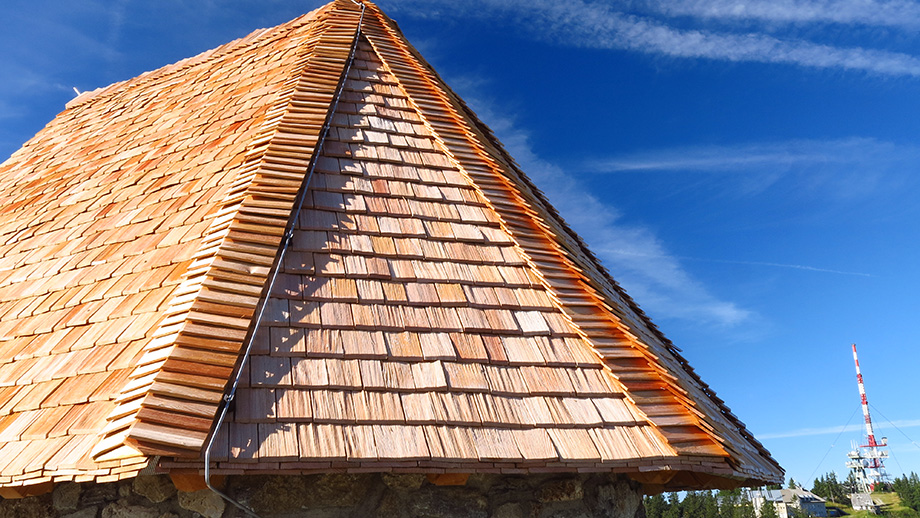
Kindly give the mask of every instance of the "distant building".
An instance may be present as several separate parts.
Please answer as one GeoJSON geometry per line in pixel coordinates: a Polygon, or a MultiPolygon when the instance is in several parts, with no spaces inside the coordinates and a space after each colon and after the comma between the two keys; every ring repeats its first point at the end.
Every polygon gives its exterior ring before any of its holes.
{"type": "Polygon", "coordinates": [[[869,511],[873,514],[879,514],[881,510],[881,505],[873,499],[871,493],[863,492],[858,492],[849,495],[853,509],[857,511],[863,511],[861,510],[869,511]]]}
{"type": "Polygon", "coordinates": [[[824,499],[812,493],[801,488],[793,489],[769,490],[757,490],[749,492],[756,515],[760,518],[760,510],[765,500],[772,502],[776,510],[778,518],[790,518],[807,516],[827,518],[827,512],[824,499]]]}

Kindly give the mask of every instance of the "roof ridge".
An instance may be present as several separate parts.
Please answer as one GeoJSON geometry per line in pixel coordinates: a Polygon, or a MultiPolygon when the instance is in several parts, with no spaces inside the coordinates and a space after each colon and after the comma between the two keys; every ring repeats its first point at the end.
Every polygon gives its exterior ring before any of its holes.
{"type": "MultiPolygon", "coordinates": [[[[381,428],[398,427],[405,438],[420,439],[411,455],[422,470],[434,464],[475,471],[499,467],[481,459],[496,455],[486,444],[499,443],[509,446],[497,459],[511,464],[519,448],[525,460],[515,469],[538,471],[544,462],[555,467],[587,457],[595,446],[606,467],[623,469],[638,457],[684,463],[625,396],[612,378],[604,376],[602,362],[554,304],[511,237],[506,235],[473,181],[462,171],[381,57],[366,39],[362,39],[343,97],[342,111],[333,115],[333,143],[320,156],[319,176],[311,187],[313,202],[302,211],[294,240],[302,253],[342,252],[345,270],[323,271],[321,260],[309,261],[316,270],[294,265],[293,272],[310,276],[310,280],[284,280],[272,295],[270,338],[265,335],[253,356],[251,386],[242,388],[235,416],[218,440],[216,474],[239,462],[296,463],[299,455],[315,465],[328,454],[344,460],[348,469],[385,469],[394,450],[381,433],[381,428]],[[539,302],[509,304],[464,297],[427,298],[414,287],[477,286],[473,278],[440,276],[422,266],[412,274],[395,265],[418,254],[419,264],[447,265],[473,258],[423,252],[425,243],[371,255],[391,262],[392,276],[380,276],[414,294],[403,300],[394,292],[389,302],[361,290],[350,295],[343,289],[339,303],[331,295],[349,279],[368,280],[359,262],[348,261],[372,251],[349,245],[351,236],[392,235],[394,240],[417,236],[422,242],[454,241],[427,224],[482,228],[481,240],[467,234],[470,248],[502,246],[489,262],[527,275],[507,278],[505,291],[538,290],[547,297],[539,302]],[[510,319],[524,313],[547,319],[545,333],[535,326],[519,334],[487,316],[488,323],[456,323],[470,338],[491,339],[490,361],[446,336],[454,329],[445,317],[427,329],[403,306],[438,310],[450,306],[493,314],[506,311],[510,319]],[[421,138],[427,143],[409,149],[427,154],[405,160],[416,173],[400,173],[386,167],[396,159],[369,151],[385,139],[421,138]],[[418,198],[437,200],[438,205],[482,207],[487,216],[472,217],[409,209],[418,198]],[[337,447],[321,453],[296,443],[301,434],[320,434],[329,442],[337,437],[364,437],[360,444],[350,441],[347,451],[337,447]],[[440,453],[437,436],[448,422],[458,436],[480,443],[466,452],[440,453]],[[253,429],[258,423],[258,442],[230,454],[226,439],[253,429]],[[428,231],[386,231],[382,219],[403,221],[422,220],[428,231]],[[427,194],[389,191],[385,185],[406,180],[435,189],[427,194]],[[385,379],[407,366],[419,371],[417,390],[409,379],[388,387],[385,379]],[[282,399],[313,402],[313,412],[297,413],[280,409],[282,399]],[[507,372],[508,382],[492,381],[475,389],[468,383],[475,378],[478,371],[484,384],[488,372],[507,372]],[[556,411],[544,419],[530,415],[529,402],[540,401],[556,411]],[[378,200],[408,200],[409,205],[388,215],[378,200]],[[317,327],[340,335],[343,346],[313,334],[317,327]],[[361,361],[360,376],[345,376],[342,363],[361,361]],[[590,422],[593,406],[603,401],[606,419],[590,422]],[[341,225],[329,225],[316,209],[334,211],[341,225]],[[385,318],[363,317],[384,307],[395,311],[385,318]],[[324,301],[341,308],[341,320],[325,310],[324,301]],[[396,335],[417,335],[419,351],[396,335]],[[375,381],[375,366],[397,369],[375,381]],[[566,388],[562,386],[575,372],[585,377],[566,388]],[[425,402],[443,409],[423,417],[425,402]],[[324,294],[309,288],[325,285],[331,290],[324,294]],[[344,303],[355,303],[363,309],[358,313],[344,303]],[[535,444],[548,447],[535,456],[535,444]],[[443,386],[434,380],[443,369],[443,386]],[[501,347],[508,351],[508,358],[498,357],[501,347]],[[440,197],[460,187],[463,193],[440,197]],[[343,430],[341,420],[356,421],[343,430]],[[313,421],[301,429],[296,421],[313,421]],[[509,380],[520,374],[520,386],[509,380]],[[293,337],[286,344],[278,336],[293,337]]],[[[168,461],[164,468],[200,467],[200,462],[168,461]]],[[[483,279],[486,287],[502,281],[483,279]]]]}
{"type": "MultiPolygon", "coordinates": [[[[572,319],[566,312],[555,291],[547,280],[544,273],[537,265],[535,260],[525,247],[521,245],[521,239],[516,232],[511,231],[502,210],[484,193],[482,188],[477,181],[472,178],[463,160],[457,158],[429,117],[408,92],[404,83],[397,78],[400,89],[405,92],[410,104],[419,115],[451,160],[467,179],[472,187],[478,192],[486,204],[492,209],[499,221],[500,227],[516,245],[518,252],[526,262],[530,271],[541,280],[542,284],[546,287],[555,308],[575,333],[583,338],[590,345],[591,339],[572,319]]],[[[647,421],[650,421],[645,412],[639,407],[613,372],[609,365],[604,362],[603,371],[610,376],[610,382],[623,389],[624,399],[628,400],[632,408],[647,421]]],[[[666,440],[655,431],[655,435],[660,438],[663,446],[676,454],[666,440]]],[[[591,352],[601,359],[595,348],[591,346],[591,352]]],[[[392,71],[384,59],[383,66],[392,71]]],[[[442,80],[439,86],[446,87],[442,80]]],[[[373,41],[367,40],[371,45],[375,45],[373,41]]],[[[420,63],[427,65],[424,61],[420,63]]]]}
{"type": "MultiPolygon", "coordinates": [[[[407,45],[415,60],[424,66],[426,71],[434,77],[439,87],[444,89],[446,94],[461,106],[463,113],[486,138],[487,145],[492,145],[499,154],[499,158],[508,165],[529,192],[544,210],[553,218],[569,239],[573,240],[578,247],[579,252],[610,285],[619,297],[624,300],[637,316],[649,329],[673,357],[677,366],[699,385],[699,388],[714,405],[719,413],[719,417],[727,419],[737,427],[742,436],[751,436],[743,425],[727,408],[722,400],[715,397],[714,391],[700,379],[678,352],[678,348],[663,335],[650,319],[613,279],[594,254],[590,252],[580,238],[548,202],[542,192],[537,189],[514,161],[491,131],[447,85],[433,69],[411,46],[407,45]]],[[[690,399],[685,396],[677,399],[692,413],[696,412],[690,399]]],[[[778,466],[758,441],[753,441],[753,445],[768,459],[778,466]]],[[[381,15],[390,22],[390,30],[400,33],[396,23],[381,15]]],[[[700,429],[709,435],[714,430],[707,424],[700,429]]],[[[583,276],[589,284],[594,284],[590,278],[583,276]]],[[[608,305],[608,310],[612,310],[616,305],[608,305]]],[[[608,291],[598,285],[602,293],[608,291]]],[[[685,388],[679,389],[689,396],[685,388]]],[[[555,246],[565,246],[556,241],[555,246]]],[[[650,366],[659,367],[651,361],[650,366]]]]}
{"type": "MultiPolygon", "coordinates": [[[[204,245],[169,310],[170,314],[136,367],[119,407],[111,417],[117,417],[129,402],[140,399],[141,403],[132,413],[134,421],[119,418],[120,425],[106,432],[109,437],[117,436],[136,449],[149,454],[165,454],[177,456],[198,455],[211,427],[183,418],[182,408],[169,401],[192,399],[196,416],[213,419],[230,376],[214,378],[205,365],[221,370],[239,363],[239,351],[251,330],[250,321],[264,294],[267,277],[279,251],[285,229],[290,222],[294,199],[302,187],[320,130],[327,116],[336,84],[328,84],[322,89],[315,88],[317,74],[326,76],[328,69],[318,71],[309,65],[315,60],[326,66],[345,67],[357,17],[352,10],[344,10],[330,4],[314,17],[297,58],[297,70],[270,112],[266,125],[247,151],[247,159],[231,189],[204,245]],[[227,288],[224,279],[233,279],[240,273],[246,273],[249,286],[260,280],[259,289],[243,294],[237,289],[227,288]],[[175,365],[192,358],[203,364],[202,372],[194,375],[175,365]],[[328,106],[321,116],[313,110],[299,107],[304,102],[328,106]],[[161,424],[170,415],[179,422],[176,426],[166,427],[161,424]],[[199,389],[176,391],[182,385],[199,389]]],[[[107,452],[97,447],[93,455],[100,459],[107,452]]],[[[110,440],[105,443],[113,447],[120,441],[110,440]]],[[[286,30],[298,28],[286,23],[286,30]]]]}
{"type": "MultiPolygon", "coordinates": [[[[493,175],[497,178],[501,178],[503,174],[499,171],[502,169],[501,165],[494,162],[490,153],[483,148],[490,144],[490,140],[494,140],[494,135],[490,135],[486,136],[486,141],[481,140],[472,135],[458,137],[469,139],[469,144],[471,149],[470,153],[478,154],[484,165],[493,170],[489,173],[482,173],[478,174],[479,178],[473,180],[473,184],[492,184],[491,190],[504,189],[513,196],[517,196],[526,203],[527,193],[515,188],[501,187],[499,183],[494,181],[489,175],[493,175]]],[[[510,231],[509,233],[518,245],[522,247],[524,252],[530,259],[533,266],[533,247],[528,246],[524,243],[523,236],[519,233],[523,230],[519,229],[519,231],[510,231]]],[[[520,215],[511,213],[503,208],[496,206],[494,202],[490,201],[490,204],[499,216],[505,221],[507,218],[520,219],[520,215]]],[[[425,67],[426,73],[431,71],[430,66],[407,46],[408,51],[413,55],[414,63],[425,67]]],[[[433,97],[437,98],[441,95],[437,93],[436,89],[444,87],[443,81],[435,74],[432,86],[434,93],[433,97]]],[[[546,286],[558,297],[558,293],[552,283],[548,282],[542,270],[538,268],[535,271],[540,272],[546,286]]],[[[471,171],[477,167],[462,159],[458,162],[465,164],[463,167],[467,174],[475,174],[471,171]]],[[[447,118],[452,116],[449,111],[454,109],[450,105],[449,101],[445,99],[443,107],[447,118]]],[[[435,134],[445,131],[451,131],[452,128],[445,125],[441,125],[441,130],[434,128],[435,134]]],[[[546,239],[544,245],[548,244],[551,248],[557,245],[551,239],[546,239]]],[[[422,95],[421,90],[424,86],[417,86],[415,96],[422,95]]],[[[401,65],[406,69],[410,69],[414,66],[410,63],[401,65]]],[[[596,342],[596,336],[593,340],[588,334],[584,335],[588,338],[590,343],[596,342]]],[[[534,229],[539,228],[540,224],[534,220],[534,229]]],[[[523,216],[523,218],[536,217],[536,213],[529,216],[523,216]]],[[[465,115],[470,118],[474,117],[468,111],[465,115]]],[[[722,455],[726,455],[723,449],[719,448],[718,449],[722,455]]],[[[444,95],[450,96],[453,93],[445,91],[444,95]]],[[[633,396],[628,396],[632,402],[636,402],[633,396]]],[[[495,194],[496,197],[504,197],[504,194],[495,194]]],[[[648,364],[654,368],[654,364],[650,362],[648,364]]],[[[571,322],[571,315],[567,315],[568,318],[571,322]]],[[[579,326],[578,322],[572,322],[577,326],[579,326]]],[[[456,133],[462,136],[462,131],[456,133]]],[[[508,226],[506,221],[506,228],[510,230],[508,226]]],[[[485,196],[488,201],[490,196],[485,196]]],[[[528,240],[533,239],[533,237],[528,237],[528,240]]],[[[424,114],[426,110],[420,110],[424,114]]],[[[462,117],[465,114],[457,114],[462,117]]],[[[450,153],[456,157],[454,152],[450,153]]],[[[437,108],[428,107],[432,109],[439,109],[437,108]]],[[[413,95],[408,95],[412,99],[413,95]]],[[[430,104],[426,102],[426,107],[430,104]]],[[[454,121],[462,125],[459,121],[454,121]]],[[[712,445],[716,445],[715,440],[712,445]]],[[[470,128],[465,131],[469,132],[470,128]]],[[[655,418],[650,421],[654,422],[655,418]]]]}
{"type": "MultiPolygon", "coordinates": [[[[665,346],[681,368],[685,372],[699,385],[699,389],[716,405],[720,416],[724,417],[738,427],[738,432],[747,439],[768,459],[779,466],[766,449],[731,411],[724,402],[708,384],[703,381],[683,356],[680,349],[668,338],[627,292],[610,274],[608,269],[601,263],[599,258],[589,249],[584,241],[568,224],[556,208],[551,205],[543,192],[534,184],[507,151],[491,130],[475,114],[464,101],[451,90],[451,94],[462,107],[467,115],[483,133],[491,137],[490,142],[501,154],[503,158],[541,203],[543,209],[550,213],[566,233],[579,247],[579,252],[585,256],[610,285],[616,293],[665,346]]],[[[429,69],[433,74],[438,75],[433,69],[429,69]]],[[[557,241],[556,244],[565,244],[557,241]]],[[[449,89],[445,82],[444,86],[449,89]]]]}

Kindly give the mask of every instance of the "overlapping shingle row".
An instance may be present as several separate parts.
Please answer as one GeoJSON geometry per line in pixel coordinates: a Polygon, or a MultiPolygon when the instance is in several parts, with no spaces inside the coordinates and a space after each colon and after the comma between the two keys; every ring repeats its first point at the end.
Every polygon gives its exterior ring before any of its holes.
{"type": "Polygon", "coordinates": [[[300,216],[249,366],[248,386],[239,392],[234,418],[221,442],[218,469],[290,469],[304,460],[346,463],[349,469],[420,468],[494,469],[497,462],[509,469],[538,469],[571,463],[600,468],[605,463],[675,455],[632,404],[598,357],[554,303],[528,263],[469,180],[450,159],[369,45],[360,45],[300,216]],[[237,437],[258,437],[257,441],[239,443],[237,437]]]}
{"type": "Polygon", "coordinates": [[[63,480],[108,480],[131,476],[159,454],[158,469],[201,468],[200,453],[249,337],[253,345],[228,422],[216,432],[216,472],[421,471],[529,472],[551,470],[615,470],[655,487],[722,487],[781,478],[783,472],[580,242],[472,112],[452,93],[376,7],[341,0],[292,22],[126,82],[84,95],[0,168],[0,487],[63,480]],[[286,230],[294,233],[282,256],[286,230]],[[303,191],[311,163],[316,171],[303,191]],[[349,69],[350,49],[359,48],[349,69]]]}
{"type": "MultiPolygon", "coordinates": [[[[246,39],[120,85],[83,96],[0,168],[4,241],[2,255],[0,375],[3,449],[0,453],[0,482],[119,478],[145,467],[147,457],[125,446],[122,435],[98,436],[136,422],[130,403],[145,395],[155,400],[159,393],[146,391],[147,364],[168,379],[168,371],[155,364],[168,318],[184,309],[183,302],[201,283],[200,269],[226,235],[241,202],[240,183],[245,187],[252,154],[263,152],[256,144],[267,126],[277,125],[271,108],[280,101],[296,74],[304,33],[313,27],[314,13],[275,30],[258,32],[246,39]]],[[[172,360],[188,362],[184,370],[223,378],[216,390],[217,400],[238,356],[211,351],[206,360],[221,372],[203,369],[200,356],[175,354],[172,360]]],[[[180,409],[193,408],[184,390],[180,409]]]]}
{"type": "Polygon", "coordinates": [[[732,449],[730,465],[740,473],[766,477],[775,476],[777,467],[772,460],[764,464],[762,459],[770,454],[745,430],[743,425],[696,375],[674,347],[615,282],[575,234],[565,224],[539,191],[517,167],[492,134],[405,41],[391,21],[376,11],[379,24],[367,24],[368,37],[409,94],[410,98],[436,134],[504,222],[506,228],[522,248],[566,313],[586,336],[629,391],[630,396],[668,439],[670,445],[683,454],[725,455],[725,446],[732,449]]]}
{"type": "MultiPolygon", "coordinates": [[[[278,59],[292,64],[285,81],[274,87],[275,101],[267,105],[266,118],[246,150],[238,175],[234,178],[214,226],[209,228],[205,246],[189,269],[187,281],[132,375],[132,381],[120,395],[121,404],[105,432],[118,439],[117,429],[125,427],[123,442],[147,454],[197,456],[206,438],[241,349],[285,231],[306,171],[347,61],[360,14],[353,4],[342,9],[331,5],[288,30],[289,38],[281,47],[289,55],[279,55],[275,49],[264,49],[266,70],[278,59]]],[[[257,69],[244,71],[257,77],[264,71],[257,69]]]]}

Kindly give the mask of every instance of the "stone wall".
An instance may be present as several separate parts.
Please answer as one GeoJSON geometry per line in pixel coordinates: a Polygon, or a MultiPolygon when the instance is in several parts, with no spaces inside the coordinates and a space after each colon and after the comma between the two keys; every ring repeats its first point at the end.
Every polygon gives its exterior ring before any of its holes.
{"type": "MultiPolygon", "coordinates": [[[[434,485],[426,475],[404,474],[329,474],[301,476],[251,476],[229,477],[224,486],[225,492],[253,509],[264,518],[323,518],[356,517],[432,518],[445,517],[474,518],[549,518],[588,517],[645,518],[639,486],[615,475],[601,474],[564,475],[471,475],[464,485],[434,485]]],[[[0,500],[0,518],[197,518],[239,518],[247,515],[209,490],[178,491],[168,476],[152,475],[110,484],[87,484],[61,483],[46,495],[10,500],[0,500]]]]}

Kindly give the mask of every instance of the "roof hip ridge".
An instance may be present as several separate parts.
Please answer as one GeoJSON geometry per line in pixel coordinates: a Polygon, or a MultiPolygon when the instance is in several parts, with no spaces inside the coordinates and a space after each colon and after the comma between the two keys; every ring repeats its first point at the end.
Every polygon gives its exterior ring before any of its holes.
{"type": "MultiPolygon", "coordinates": [[[[530,203],[534,203],[555,221],[557,226],[578,250],[571,250],[564,240],[554,240],[554,245],[560,247],[559,256],[577,265],[587,260],[586,266],[591,267],[613,288],[613,294],[586,275],[578,275],[597,290],[596,294],[609,305],[608,310],[616,320],[624,317],[613,310],[617,298],[623,301],[673,358],[671,364],[683,371],[696,386],[691,390],[703,393],[717,414],[709,416],[708,412],[701,412],[693,402],[687,387],[675,383],[677,378],[669,374],[661,378],[662,382],[685,394],[676,398],[691,416],[700,415],[718,419],[726,419],[746,439],[753,439],[752,435],[709,386],[693,370],[674,344],[670,341],[614,279],[581,239],[516,163],[491,130],[482,122],[462,99],[454,93],[433,68],[406,42],[406,51],[430,78],[433,88],[443,90],[445,106],[452,107],[453,102],[460,108],[458,116],[471,122],[475,127],[462,129],[473,137],[477,131],[485,138],[481,141],[476,138],[484,157],[498,161],[498,170],[504,164],[512,175],[505,176],[512,185],[520,182],[525,189],[514,189],[530,203]]],[[[711,436],[713,446],[720,450],[728,438],[716,433],[715,429],[704,421],[696,421],[700,431],[711,436]]],[[[377,9],[368,10],[389,23],[380,23],[391,33],[390,37],[396,40],[401,33],[397,25],[377,9]]],[[[778,466],[763,446],[755,439],[750,442],[766,458],[778,466]]],[[[651,360],[658,356],[647,350],[647,346],[636,349],[651,360]]],[[[545,226],[544,231],[556,234],[553,229],[545,226]]],[[[520,244],[520,236],[512,234],[513,239],[520,244]]],[[[412,66],[400,65],[408,70],[412,66]]],[[[543,226],[535,219],[537,227],[543,226]]],[[[440,134],[436,124],[434,130],[440,134]]],[[[650,366],[657,367],[653,361],[650,366]]]]}
{"type": "MultiPolygon", "coordinates": [[[[141,380],[140,386],[125,385],[132,390],[121,397],[121,403],[109,418],[122,424],[106,433],[109,440],[99,443],[114,449],[119,443],[115,436],[139,451],[152,455],[162,454],[181,457],[197,456],[212,432],[214,420],[232,374],[222,381],[220,390],[202,373],[198,383],[211,388],[177,393],[169,374],[171,362],[199,351],[211,351],[206,355],[198,355],[198,361],[213,367],[225,365],[233,354],[238,370],[243,345],[252,331],[251,321],[260,304],[264,304],[271,267],[277,260],[287,228],[294,219],[293,205],[305,182],[309,164],[314,160],[320,132],[331,113],[331,100],[338,85],[342,81],[358,18],[358,11],[346,9],[352,16],[333,16],[341,5],[333,3],[316,11],[296,59],[297,66],[290,83],[268,111],[280,115],[269,117],[246,151],[247,157],[220,210],[223,215],[216,219],[193,266],[196,270],[187,279],[176,304],[171,304],[166,323],[181,322],[161,329],[148,348],[150,361],[139,360],[131,379],[141,380]],[[160,424],[163,417],[152,415],[164,409],[164,400],[192,400],[199,415],[212,421],[209,429],[182,423],[182,413],[172,409],[180,423],[170,429],[160,424]],[[220,279],[246,269],[249,279],[259,281],[261,295],[242,295],[222,287],[220,279]],[[328,106],[322,115],[298,107],[294,101],[304,95],[328,106]],[[281,132],[297,132],[302,140],[295,149],[274,142],[281,132]],[[330,75],[328,66],[341,67],[336,84],[316,80],[330,75]],[[224,305],[234,307],[237,316],[229,318],[216,309],[224,305]],[[132,413],[133,421],[121,416],[132,401],[140,401],[132,413]],[[310,67],[312,60],[322,61],[322,67],[310,67]],[[207,291],[207,302],[201,299],[203,290],[207,291]]],[[[195,375],[183,373],[187,386],[196,386],[195,375]]],[[[98,446],[93,457],[102,458],[106,451],[98,446]]]]}

